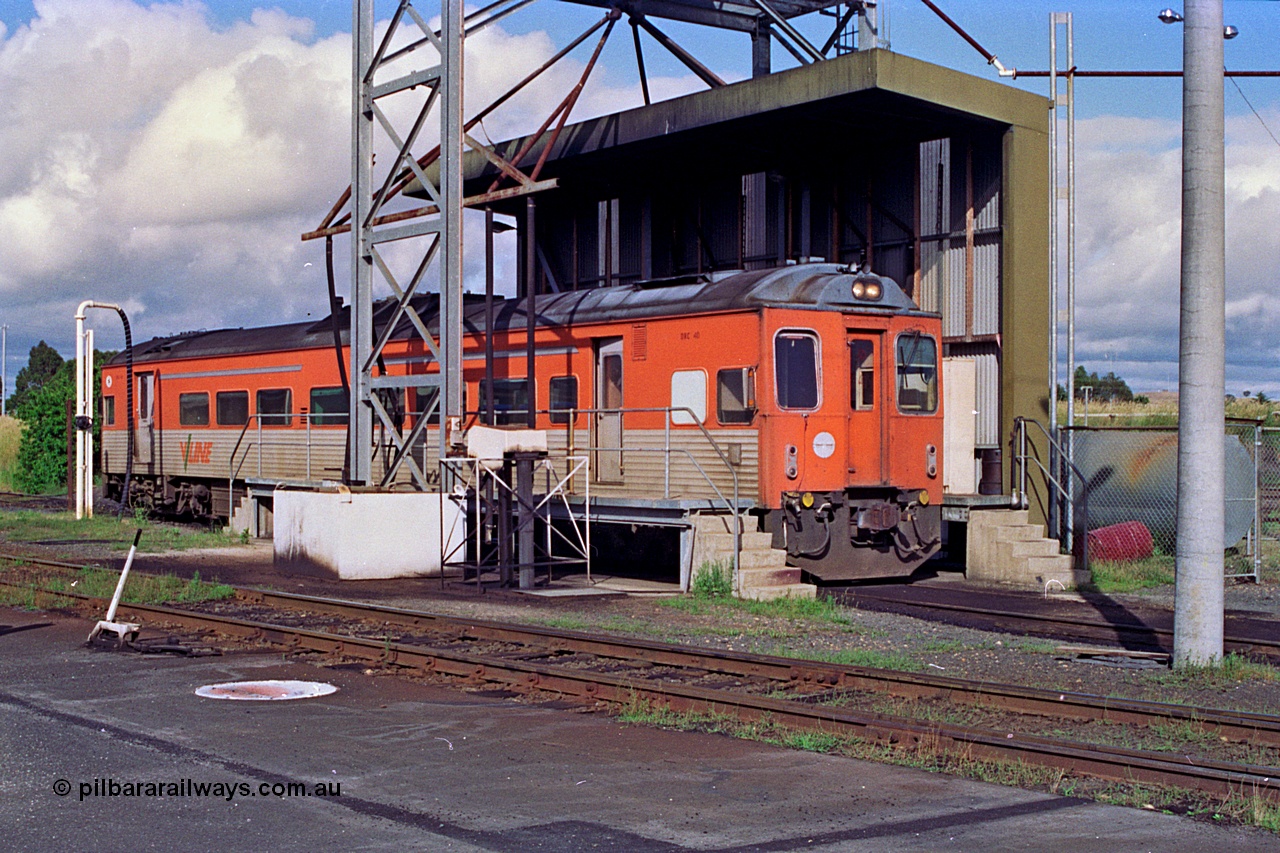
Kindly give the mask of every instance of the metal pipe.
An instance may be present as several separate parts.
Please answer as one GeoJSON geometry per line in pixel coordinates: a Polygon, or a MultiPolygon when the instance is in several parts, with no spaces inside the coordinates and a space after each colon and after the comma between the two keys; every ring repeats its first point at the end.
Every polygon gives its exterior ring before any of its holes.
{"type": "Polygon", "coordinates": [[[130,569],[136,553],[142,530],[137,528],[134,539],[129,551],[105,618],[105,622],[113,622],[125,587],[130,569]]]}
{"type": "Polygon", "coordinates": [[[494,245],[493,238],[494,221],[492,207],[485,207],[485,214],[485,368],[484,407],[484,422],[489,426],[495,425],[495,402],[493,398],[494,368],[494,349],[492,340],[494,321],[494,245]]]}
{"type": "Polygon", "coordinates": [[[536,204],[533,196],[526,197],[525,240],[525,310],[526,314],[527,406],[527,424],[530,429],[536,428],[537,415],[535,345],[536,315],[535,295],[536,291],[536,218],[535,214],[536,204]]]}

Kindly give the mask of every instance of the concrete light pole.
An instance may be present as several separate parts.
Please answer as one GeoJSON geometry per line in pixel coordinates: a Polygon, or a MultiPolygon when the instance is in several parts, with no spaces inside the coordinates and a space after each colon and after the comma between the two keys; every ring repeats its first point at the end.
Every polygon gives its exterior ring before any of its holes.
{"type": "Polygon", "coordinates": [[[1174,666],[1216,665],[1222,659],[1224,584],[1224,430],[1225,266],[1223,13],[1221,0],[1187,0],[1184,13],[1183,90],[1183,159],[1179,405],[1179,428],[1174,666]]]}

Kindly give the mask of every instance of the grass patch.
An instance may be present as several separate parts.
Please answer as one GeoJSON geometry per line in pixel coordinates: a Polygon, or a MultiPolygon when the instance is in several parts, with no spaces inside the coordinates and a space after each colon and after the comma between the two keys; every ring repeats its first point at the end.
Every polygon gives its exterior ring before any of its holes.
{"type": "Polygon", "coordinates": [[[903,652],[884,652],[866,649],[848,649],[835,651],[821,651],[811,655],[812,659],[834,664],[910,672],[917,672],[924,668],[923,664],[903,652]]]}
{"type": "Polygon", "coordinates": [[[755,617],[789,620],[794,623],[821,623],[838,626],[847,632],[856,630],[844,607],[827,598],[805,599],[788,597],[766,601],[754,601],[727,597],[714,597],[695,594],[659,600],[661,606],[669,607],[690,615],[727,615],[738,614],[755,617]]]}
{"type": "Polygon", "coordinates": [[[1177,668],[1156,675],[1156,680],[1163,685],[1198,690],[1211,690],[1234,686],[1244,682],[1280,682],[1280,670],[1269,664],[1254,661],[1238,653],[1225,654],[1219,666],[1189,666],[1177,668]]]}
{"type": "Polygon", "coordinates": [[[171,524],[153,523],[130,518],[119,520],[111,516],[99,516],[77,520],[72,512],[44,513],[27,510],[0,513],[0,539],[18,542],[64,541],[69,542],[88,540],[107,543],[112,550],[125,551],[131,546],[135,531],[140,527],[144,530],[138,551],[150,553],[172,550],[228,546],[242,543],[239,538],[221,532],[171,524]]]}
{"type": "MultiPolygon", "coordinates": [[[[189,579],[168,575],[147,575],[130,572],[121,600],[128,603],[153,604],[190,603],[230,598],[235,592],[230,585],[203,581],[197,572],[189,579]]],[[[48,588],[55,593],[73,591],[83,595],[105,598],[112,596],[119,579],[118,573],[108,570],[89,567],[80,570],[73,579],[55,578],[47,582],[48,588]]]]}
{"type": "Polygon", "coordinates": [[[17,419],[9,416],[0,417],[0,491],[16,491],[15,478],[20,441],[24,424],[17,419]]]}
{"type": "Polygon", "coordinates": [[[1161,586],[1174,583],[1175,557],[1171,555],[1155,555],[1146,559],[1130,561],[1091,561],[1092,585],[1097,591],[1105,593],[1120,593],[1161,586]]]}

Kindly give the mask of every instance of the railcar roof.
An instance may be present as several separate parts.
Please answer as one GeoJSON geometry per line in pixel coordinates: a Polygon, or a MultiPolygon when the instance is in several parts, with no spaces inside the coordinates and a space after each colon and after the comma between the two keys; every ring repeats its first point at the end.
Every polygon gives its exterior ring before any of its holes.
{"type": "MultiPolygon", "coordinates": [[[[838,264],[809,264],[750,271],[732,271],[536,296],[537,321],[540,327],[650,319],[657,317],[757,310],[768,306],[821,311],[862,311],[874,314],[932,315],[921,310],[891,279],[881,277],[885,289],[880,301],[857,301],[852,295],[852,284],[859,272],[838,264]]],[[[154,339],[134,347],[134,363],[332,346],[332,315],[321,320],[256,328],[190,332],[154,339]]],[[[500,299],[495,309],[494,328],[499,331],[524,328],[527,322],[524,299],[500,299]]],[[[468,331],[481,332],[485,326],[483,297],[467,296],[464,306],[464,323],[468,331]]],[[[437,329],[438,296],[424,293],[413,300],[413,307],[430,330],[437,329]]],[[[388,300],[374,305],[374,328],[382,328],[395,317],[395,304],[388,300]]],[[[337,318],[343,343],[348,343],[349,307],[342,309],[337,318]]],[[[393,337],[402,338],[413,334],[411,321],[402,314],[393,337]]],[[[124,363],[121,353],[111,363],[124,363]]]]}

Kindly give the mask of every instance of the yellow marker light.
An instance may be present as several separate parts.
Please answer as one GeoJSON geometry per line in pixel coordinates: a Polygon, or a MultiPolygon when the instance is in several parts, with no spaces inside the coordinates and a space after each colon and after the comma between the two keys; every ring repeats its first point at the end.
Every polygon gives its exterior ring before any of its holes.
{"type": "Polygon", "coordinates": [[[812,508],[815,502],[814,496],[808,492],[804,492],[801,498],[801,503],[803,507],[807,509],[812,508]]]}
{"type": "Polygon", "coordinates": [[[927,490],[921,490],[918,496],[918,503],[922,506],[926,506],[929,504],[930,498],[929,494],[927,490]]]}

